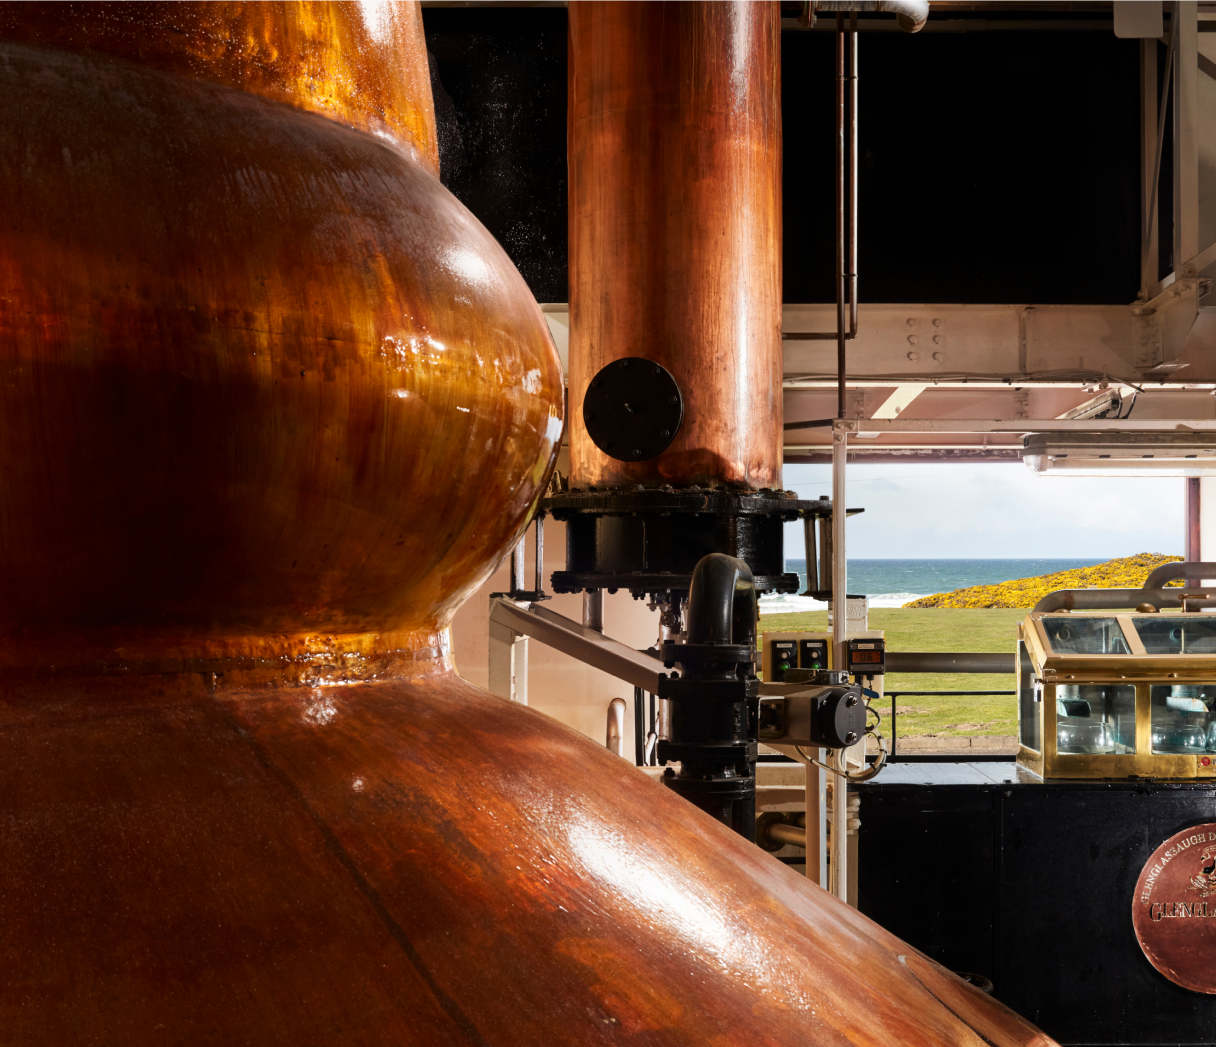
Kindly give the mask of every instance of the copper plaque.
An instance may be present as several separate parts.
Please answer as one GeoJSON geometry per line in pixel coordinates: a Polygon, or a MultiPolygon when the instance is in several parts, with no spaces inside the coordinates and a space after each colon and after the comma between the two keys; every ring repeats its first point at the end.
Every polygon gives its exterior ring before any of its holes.
{"type": "Polygon", "coordinates": [[[1197,992],[1216,994],[1216,966],[1211,962],[1216,950],[1216,823],[1207,823],[1183,830],[1164,841],[1147,861],[1138,878],[1133,903],[1133,924],[1142,950],[1154,967],[1173,982],[1197,992]]]}

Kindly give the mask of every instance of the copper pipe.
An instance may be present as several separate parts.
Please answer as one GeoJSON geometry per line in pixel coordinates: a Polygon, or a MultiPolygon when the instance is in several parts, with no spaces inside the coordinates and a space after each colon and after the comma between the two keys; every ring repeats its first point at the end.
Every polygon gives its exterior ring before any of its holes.
{"type": "Polygon", "coordinates": [[[578,485],[638,483],[721,484],[737,487],[773,486],[781,480],[781,221],[780,18],[777,4],[697,3],[582,3],[571,6],[569,83],[571,483],[578,485]],[[600,451],[586,434],[581,407],[591,377],[613,359],[637,355],[659,361],[674,375],[685,396],[684,423],[667,451],[648,461],[623,464],[600,451]]]}

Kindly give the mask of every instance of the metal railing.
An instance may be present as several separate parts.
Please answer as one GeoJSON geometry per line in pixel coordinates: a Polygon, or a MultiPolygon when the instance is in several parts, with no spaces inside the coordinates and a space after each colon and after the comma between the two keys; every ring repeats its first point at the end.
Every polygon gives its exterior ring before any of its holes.
{"type": "Polygon", "coordinates": [[[897,699],[901,697],[982,696],[1005,696],[1016,697],[1017,690],[945,690],[927,691],[895,690],[883,694],[891,699],[890,727],[889,732],[889,751],[888,762],[895,762],[897,758],[897,699]]]}

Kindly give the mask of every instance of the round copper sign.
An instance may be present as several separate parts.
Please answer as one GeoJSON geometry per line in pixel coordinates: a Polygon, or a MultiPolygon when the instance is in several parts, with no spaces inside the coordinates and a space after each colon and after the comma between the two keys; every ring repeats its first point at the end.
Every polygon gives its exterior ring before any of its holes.
{"type": "Polygon", "coordinates": [[[1147,861],[1138,878],[1133,903],[1133,924],[1142,950],[1154,967],[1173,982],[1197,992],[1216,994],[1216,966],[1210,961],[1216,950],[1216,823],[1206,823],[1176,833],[1160,845],[1147,861]]]}

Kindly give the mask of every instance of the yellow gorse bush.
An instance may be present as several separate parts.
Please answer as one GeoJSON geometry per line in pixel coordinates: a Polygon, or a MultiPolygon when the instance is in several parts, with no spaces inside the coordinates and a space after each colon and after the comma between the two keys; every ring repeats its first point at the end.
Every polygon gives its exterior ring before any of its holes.
{"type": "MultiPolygon", "coordinates": [[[[1180,561],[1182,557],[1151,553],[1142,553],[1130,557],[1120,558],[1098,565],[994,584],[977,586],[927,596],[902,605],[907,608],[1030,608],[1051,592],[1062,589],[1101,588],[1134,588],[1142,586],[1152,570],[1163,564],[1180,561]]],[[[1177,581],[1168,584],[1180,585],[1177,581]]]]}

